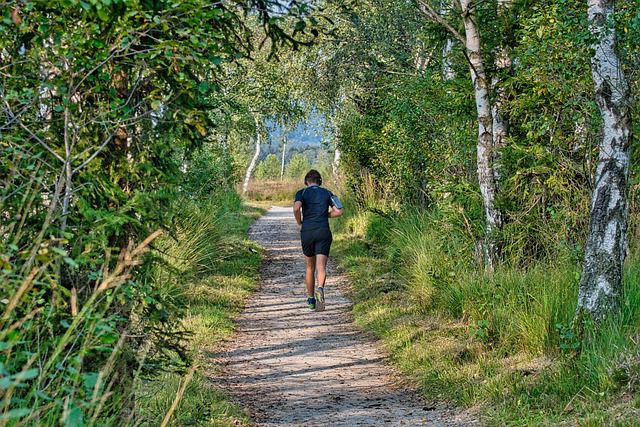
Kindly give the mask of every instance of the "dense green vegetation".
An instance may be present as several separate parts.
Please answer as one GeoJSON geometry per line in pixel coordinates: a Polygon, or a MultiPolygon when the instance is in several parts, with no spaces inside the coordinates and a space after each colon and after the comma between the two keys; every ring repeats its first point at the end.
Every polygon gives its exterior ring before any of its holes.
{"type": "MultiPolygon", "coordinates": [[[[189,346],[193,351],[196,367],[195,375],[189,382],[173,418],[172,425],[180,426],[195,425],[209,426],[250,424],[242,409],[229,403],[224,395],[213,384],[210,377],[216,370],[211,354],[218,350],[218,345],[232,334],[234,328],[233,317],[243,305],[244,300],[256,286],[258,269],[261,260],[260,249],[246,237],[250,223],[261,214],[261,210],[243,205],[236,193],[226,193],[221,197],[202,204],[186,206],[176,233],[176,240],[168,240],[162,248],[167,264],[175,266],[175,260],[194,266],[199,266],[188,279],[182,278],[180,294],[188,308],[184,316],[184,328],[189,331],[189,346]]],[[[151,381],[141,381],[138,385],[138,400],[140,415],[139,425],[155,426],[160,424],[185,380],[177,373],[164,373],[151,381]]]]}
{"type": "MultiPolygon", "coordinates": [[[[603,317],[584,315],[585,300],[578,297],[586,282],[583,268],[594,264],[587,256],[588,237],[597,221],[589,216],[595,186],[602,182],[595,165],[608,153],[598,151],[606,128],[593,73],[596,37],[589,30],[587,2],[566,0],[486,2],[400,2],[392,1],[363,1],[337,30],[339,42],[328,41],[310,79],[312,95],[323,103],[334,124],[336,145],[342,154],[341,170],[351,201],[347,217],[341,220],[338,258],[353,277],[356,321],[382,338],[397,364],[416,381],[427,396],[474,408],[491,424],[553,424],[563,421],[591,425],[632,424],[637,420],[640,320],[638,316],[637,151],[632,143],[629,179],[628,255],[619,299],[603,317]],[[480,120],[478,80],[484,79],[491,115],[480,120]],[[489,160],[480,157],[487,132],[493,132],[489,160]],[[479,51],[467,44],[473,27],[479,32],[479,51]],[[492,205],[482,186],[493,188],[495,198],[492,205]],[[481,183],[480,175],[488,171],[494,183],[481,183]]],[[[606,27],[617,36],[616,53],[633,95],[638,92],[639,15],[638,2],[616,2],[606,27]]],[[[625,97],[622,109],[628,108],[634,143],[638,141],[637,97],[625,97]]]]}
{"type": "Polygon", "coordinates": [[[463,407],[471,407],[488,425],[551,425],[569,421],[583,425],[611,425],[615,419],[622,425],[633,425],[640,412],[640,397],[637,392],[640,363],[637,337],[640,330],[640,274],[637,255],[630,257],[625,277],[625,299],[621,315],[590,332],[588,339],[580,339],[572,328],[580,269],[578,264],[569,257],[537,263],[526,268],[503,267],[489,275],[469,261],[474,241],[468,234],[447,225],[449,220],[442,212],[410,211],[387,217],[360,208],[349,200],[346,218],[339,220],[336,246],[339,263],[348,271],[353,284],[354,314],[357,323],[381,338],[393,361],[429,399],[451,401],[463,407]]]}
{"type": "Polygon", "coordinates": [[[372,0],[282,4],[262,0],[211,2],[200,0],[21,0],[1,3],[0,46],[0,425],[122,425],[135,424],[218,425],[249,421],[207,382],[202,351],[232,333],[231,319],[253,287],[260,252],[244,236],[257,211],[241,206],[238,189],[251,199],[288,201],[311,165],[341,184],[351,200],[338,232],[339,259],[353,276],[356,321],[382,338],[395,361],[429,397],[475,408],[489,424],[632,423],[637,418],[640,368],[638,154],[637,149],[640,73],[640,4],[634,0],[504,0],[473,2],[466,0],[372,0]],[[262,152],[272,123],[289,130],[309,116],[326,119],[326,154],[313,165],[303,152],[290,156],[282,172],[281,156],[262,152]]]}
{"type": "Polygon", "coordinates": [[[288,117],[298,112],[285,89],[271,90],[274,77],[265,67],[269,56],[310,42],[316,37],[295,27],[308,24],[316,35],[322,30],[317,20],[309,22],[306,6],[292,6],[288,12],[273,18],[263,2],[215,4],[198,0],[174,1],[72,1],[10,1],[1,4],[0,39],[0,302],[0,425],[159,425],[167,414],[176,422],[218,422],[225,410],[201,410],[216,393],[207,384],[199,351],[203,340],[212,345],[231,332],[230,318],[253,285],[258,256],[242,237],[248,225],[234,188],[245,167],[250,137],[262,131],[254,113],[257,104],[265,115],[288,117]],[[167,404],[186,396],[190,399],[176,411],[167,404]],[[164,390],[150,399],[148,387],[164,390]],[[186,390],[176,387],[179,381],[188,386],[186,390]]]}

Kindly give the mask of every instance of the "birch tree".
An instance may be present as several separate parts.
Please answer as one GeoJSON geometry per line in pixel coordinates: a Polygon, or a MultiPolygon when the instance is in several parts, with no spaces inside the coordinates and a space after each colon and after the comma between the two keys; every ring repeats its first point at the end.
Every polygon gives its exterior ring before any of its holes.
{"type": "Polygon", "coordinates": [[[332,162],[332,174],[334,179],[337,179],[339,175],[340,165],[341,153],[340,149],[336,145],[334,149],[334,154],[332,162]]]}
{"type": "Polygon", "coordinates": [[[255,146],[254,154],[246,170],[242,188],[243,196],[247,193],[251,177],[255,169],[258,159],[260,155],[261,147],[261,132],[260,121],[257,112],[253,114],[255,125],[255,134],[254,138],[255,146]]]}
{"type": "Polygon", "coordinates": [[[486,241],[483,248],[485,261],[487,270],[493,270],[497,260],[497,246],[494,239],[493,234],[501,228],[503,221],[501,213],[496,206],[496,186],[493,153],[493,120],[490,96],[490,86],[485,67],[485,59],[482,52],[479,27],[476,14],[475,3],[469,0],[456,0],[456,5],[463,21],[464,34],[459,33],[451,22],[446,17],[441,15],[427,0],[418,0],[419,9],[426,18],[432,22],[439,25],[460,42],[464,49],[469,64],[471,79],[474,87],[478,129],[477,150],[477,174],[480,190],[482,195],[485,218],[486,241]]]}
{"type": "MultiPolygon", "coordinates": [[[[500,74],[512,66],[512,59],[510,55],[508,46],[503,42],[496,49],[495,53],[494,64],[496,71],[497,71],[491,80],[491,88],[494,95],[494,101],[492,107],[493,130],[494,170],[496,185],[499,185],[502,178],[502,168],[500,162],[501,152],[505,145],[508,134],[509,123],[504,111],[504,105],[507,101],[507,95],[505,89],[501,84],[500,74]]],[[[503,18],[513,5],[513,0],[498,0],[497,5],[497,13],[499,18],[503,18]]]]}
{"type": "MultiPolygon", "coordinates": [[[[454,49],[454,41],[451,35],[447,35],[445,43],[442,49],[442,74],[443,80],[448,81],[455,79],[455,70],[454,70],[451,57],[454,49]]],[[[442,16],[446,16],[450,13],[451,7],[451,0],[441,0],[440,7],[440,13],[442,16]]]]}
{"type": "Polygon", "coordinates": [[[286,129],[284,130],[283,141],[282,154],[281,159],[280,178],[281,182],[284,178],[285,162],[286,151],[287,141],[287,136],[286,129]]]}
{"type": "Polygon", "coordinates": [[[616,33],[613,27],[614,0],[588,0],[588,13],[589,29],[595,39],[592,45],[593,52],[591,62],[595,96],[602,119],[602,131],[590,212],[589,231],[585,251],[584,265],[579,287],[577,317],[586,314],[597,320],[601,320],[619,307],[622,295],[623,264],[625,259],[628,209],[626,196],[628,184],[631,131],[631,120],[629,102],[630,89],[616,51],[616,33]]]}

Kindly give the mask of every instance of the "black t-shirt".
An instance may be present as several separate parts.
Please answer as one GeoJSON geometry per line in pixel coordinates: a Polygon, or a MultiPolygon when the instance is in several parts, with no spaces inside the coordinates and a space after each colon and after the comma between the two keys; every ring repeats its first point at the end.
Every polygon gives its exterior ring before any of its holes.
{"type": "Polygon", "coordinates": [[[298,191],[295,196],[295,202],[302,202],[302,210],[303,220],[302,231],[305,231],[322,228],[329,228],[329,215],[328,208],[335,205],[331,198],[334,195],[328,190],[317,185],[313,185],[298,191]]]}

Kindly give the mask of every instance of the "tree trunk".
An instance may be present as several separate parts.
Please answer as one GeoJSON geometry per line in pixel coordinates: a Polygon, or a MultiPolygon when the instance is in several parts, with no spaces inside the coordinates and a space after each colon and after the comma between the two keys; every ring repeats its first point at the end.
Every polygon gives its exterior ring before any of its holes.
{"type": "Polygon", "coordinates": [[[250,179],[256,166],[260,154],[261,144],[261,137],[259,123],[257,116],[254,116],[256,126],[255,145],[255,152],[253,157],[246,171],[242,189],[242,194],[244,195],[247,193],[250,179]]]}
{"type": "MultiPolygon", "coordinates": [[[[493,130],[494,174],[497,187],[499,186],[503,177],[501,161],[501,152],[505,145],[508,134],[509,123],[504,113],[503,109],[507,96],[505,89],[501,85],[500,77],[497,75],[492,78],[491,86],[494,96],[494,102],[492,108],[493,130]]],[[[511,67],[512,61],[507,46],[501,45],[496,50],[494,64],[496,69],[499,73],[511,67]]],[[[498,0],[497,12],[499,17],[503,16],[513,4],[513,0],[498,0]]]]}
{"type": "Polygon", "coordinates": [[[71,124],[69,117],[70,116],[69,107],[65,107],[64,112],[64,126],[63,135],[65,151],[64,173],[65,177],[64,183],[64,194],[62,204],[62,209],[60,229],[60,235],[62,239],[67,226],[72,194],[72,180],[73,176],[71,162],[72,162],[70,134],[69,133],[71,124]]]}
{"type": "Polygon", "coordinates": [[[230,189],[229,181],[231,177],[232,173],[231,163],[231,159],[229,155],[228,138],[228,127],[226,123],[223,129],[222,140],[223,168],[223,180],[225,189],[230,189]]]}
{"type": "Polygon", "coordinates": [[[626,198],[629,168],[629,154],[631,135],[631,121],[628,103],[630,91],[616,52],[616,35],[609,25],[613,20],[614,0],[588,0],[588,15],[590,31],[598,39],[593,45],[593,54],[591,61],[596,100],[603,120],[603,126],[590,213],[589,231],[585,251],[584,265],[579,287],[577,320],[585,313],[598,321],[619,309],[623,292],[623,265],[626,253],[626,240],[628,209],[626,198]]]}
{"type": "Polygon", "coordinates": [[[340,160],[341,158],[341,153],[338,147],[334,147],[334,157],[332,163],[332,174],[335,180],[338,177],[339,173],[340,160]]]}
{"type": "Polygon", "coordinates": [[[280,176],[281,182],[284,178],[285,162],[286,151],[287,139],[287,135],[285,134],[283,138],[283,146],[282,150],[281,167],[280,176]]]}
{"type": "Polygon", "coordinates": [[[480,36],[473,9],[470,6],[471,0],[461,0],[460,2],[465,31],[465,43],[475,95],[478,120],[477,162],[477,174],[484,205],[486,229],[485,260],[487,269],[492,271],[497,261],[497,248],[494,238],[493,233],[502,227],[502,215],[495,205],[496,197],[496,188],[493,164],[493,123],[488,83],[481,51],[481,45],[480,36]]]}
{"type": "Polygon", "coordinates": [[[450,37],[448,37],[443,48],[442,53],[442,73],[444,81],[449,81],[455,79],[455,72],[452,65],[451,57],[453,50],[453,39],[450,37]]]}
{"type": "MultiPolygon", "coordinates": [[[[455,71],[453,68],[451,57],[453,52],[453,39],[450,34],[447,38],[442,50],[442,77],[444,81],[449,81],[455,79],[455,71]]],[[[441,15],[445,16],[449,15],[451,7],[450,0],[442,0],[440,4],[440,9],[441,15]]]]}
{"type": "Polygon", "coordinates": [[[496,186],[499,186],[503,178],[503,168],[501,162],[502,151],[505,147],[508,134],[509,123],[503,112],[503,106],[506,99],[504,88],[499,87],[498,79],[494,78],[492,82],[492,86],[496,95],[494,103],[492,107],[493,131],[493,150],[494,172],[494,179],[496,183],[496,186]]]}

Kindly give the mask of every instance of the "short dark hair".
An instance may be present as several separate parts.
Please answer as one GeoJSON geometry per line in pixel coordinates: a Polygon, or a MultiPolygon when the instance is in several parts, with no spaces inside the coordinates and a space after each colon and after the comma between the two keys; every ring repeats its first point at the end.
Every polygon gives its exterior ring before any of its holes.
{"type": "Polygon", "coordinates": [[[305,184],[305,185],[314,184],[322,185],[322,179],[321,175],[317,170],[313,169],[311,169],[305,176],[304,180],[305,184]]]}

